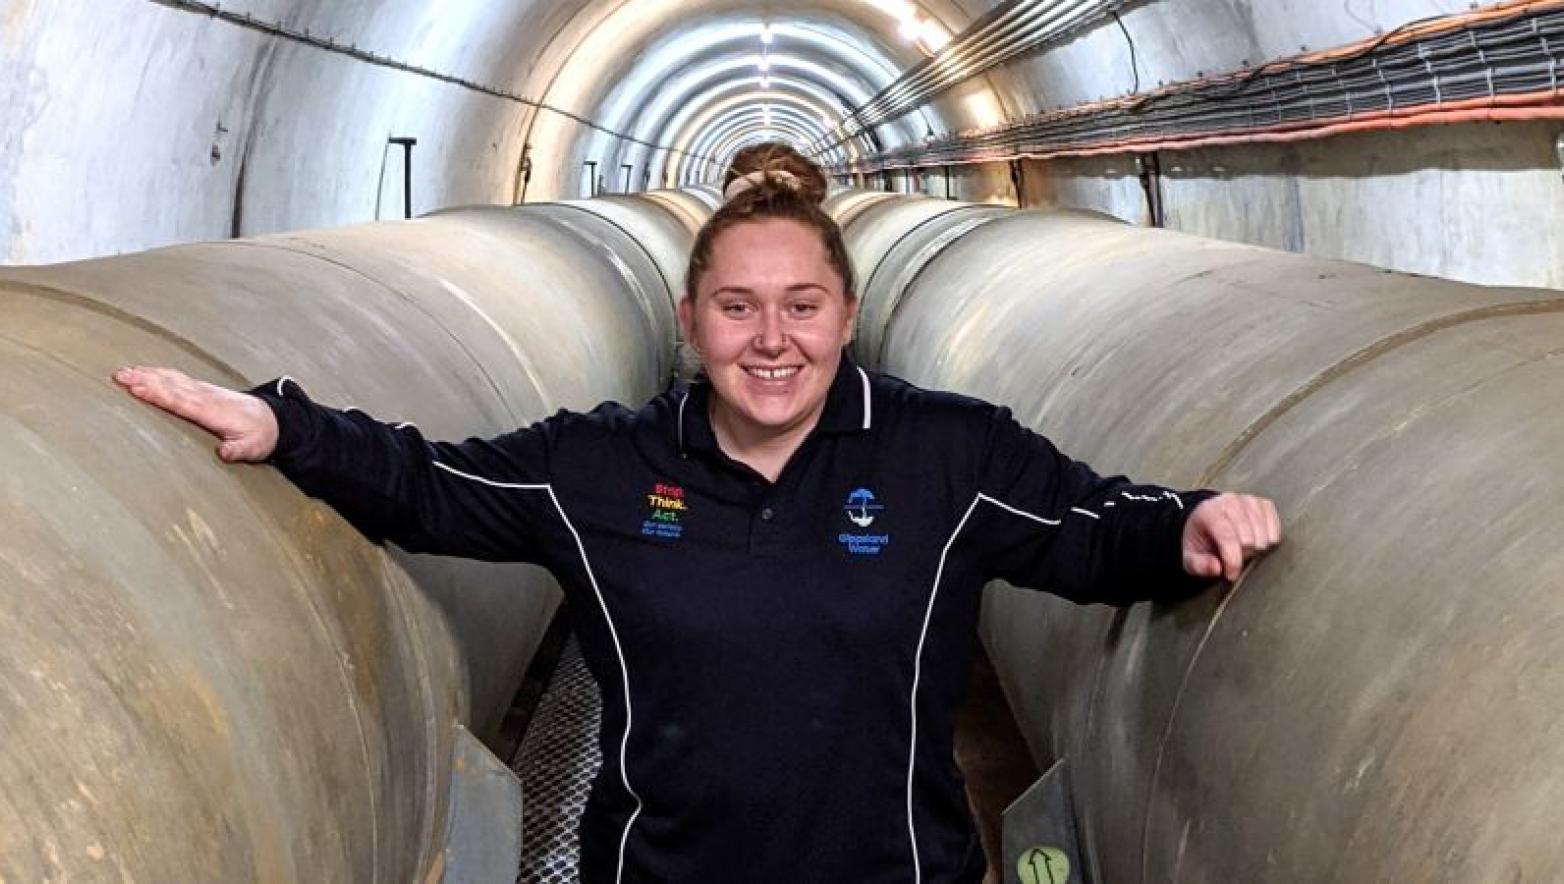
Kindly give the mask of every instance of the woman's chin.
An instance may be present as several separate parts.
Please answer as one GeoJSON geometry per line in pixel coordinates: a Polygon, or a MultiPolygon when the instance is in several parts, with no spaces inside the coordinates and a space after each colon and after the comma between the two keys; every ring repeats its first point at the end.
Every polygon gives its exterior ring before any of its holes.
{"type": "Polygon", "coordinates": [[[729,399],[747,419],[758,423],[773,424],[788,424],[801,410],[802,389],[795,379],[784,382],[768,381],[745,375],[737,386],[736,394],[729,399]]]}
{"type": "Polygon", "coordinates": [[[785,382],[758,378],[746,372],[728,379],[734,383],[720,385],[729,389],[716,389],[719,397],[726,402],[731,418],[747,426],[751,432],[765,434],[781,434],[797,428],[823,406],[826,390],[806,390],[805,373],[801,372],[785,382]]]}
{"type": "Polygon", "coordinates": [[[746,407],[739,410],[739,417],[747,423],[758,429],[776,432],[784,431],[793,427],[802,419],[802,410],[794,407],[792,403],[779,401],[773,402],[762,401],[746,403],[746,407]]]}

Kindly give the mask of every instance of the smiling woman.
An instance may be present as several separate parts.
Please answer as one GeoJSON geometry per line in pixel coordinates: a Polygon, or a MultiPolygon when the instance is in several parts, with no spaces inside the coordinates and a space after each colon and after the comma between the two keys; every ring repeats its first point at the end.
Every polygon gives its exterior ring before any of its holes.
{"type": "Polygon", "coordinates": [[[560,580],[584,657],[603,692],[602,766],[582,820],[580,878],[587,883],[673,880],[978,882],[986,870],[951,750],[956,718],[973,654],[981,588],[997,578],[1087,604],[1179,599],[1218,575],[1234,580],[1246,559],[1278,542],[1281,526],[1269,501],[1205,491],[1183,492],[1099,476],[1016,422],[1005,409],[864,371],[844,356],[857,304],[841,232],[819,207],[818,171],[777,149],[747,155],[732,177],[749,181],[702,229],[692,257],[680,322],[706,362],[706,377],[668,391],[636,411],[610,402],[586,414],[569,412],[488,440],[428,442],[417,428],[318,405],[288,379],[237,394],[165,369],[125,369],[115,376],[132,394],[212,431],[224,460],[269,461],[305,491],[330,503],[368,537],[420,552],[542,564],[560,580]]]}
{"type": "Polygon", "coordinates": [[[820,207],[826,181],[814,165],[784,145],[763,144],[741,151],[725,178],[725,191],[733,196],[705,225],[694,245],[679,315],[685,340],[702,362],[705,376],[720,394],[713,398],[712,424],[724,451],[772,481],[818,421],[856,322],[857,302],[850,260],[839,227],[820,207]]]}
{"type": "Polygon", "coordinates": [[[841,276],[826,262],[819,235],[798,221],[769,218],[732,227],[719,237],[713,266],[699,276],[697,295],[684,299],[679,312],[686,339],[703,360],[706,375],[721,394],[713,399],[712,420],[720,444],[731,456],[773,481],[818,420],[856,320],[856,300],[846,296],[841,276]]]}

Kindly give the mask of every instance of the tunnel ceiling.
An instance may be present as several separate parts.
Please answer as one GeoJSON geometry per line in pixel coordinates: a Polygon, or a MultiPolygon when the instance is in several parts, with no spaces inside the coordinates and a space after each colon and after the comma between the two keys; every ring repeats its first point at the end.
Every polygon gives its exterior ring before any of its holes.
{"type": "MultiPolygon", "coordinates": [[[[555,114],[540,114],[529,137],[535,151],[565,158],[551,183],[558,193],[571,193],[586,162],[596,162],[609,181],[627,166],[653,186],[670,186],[711,177],[734,149],[759,138],[778,137],[805,145],[822,137],[846,115],[892,83],[900,73],[969,23],[970,13],[946,3],[918,6],[904,0],[793,3],[770,5],[719,0],[702,3],[644,0],[623,4],[579,24],[572,50],[557,63],[540,66],[527,86],[553,106],[579,108],[604,128],[581,137],[572,121],[555,114]]],[[[948,121],[937,111],[918,111],[884,128],[881,144],[901,146],[964,121],[948,121]]],[[[838,156],[875,149],[875,143],[864,138],[844,145],[838,156]]]]}
{"type": "Polygon", "coordinates": [[[918,146],[932,139],[1371,36],[1422,18],[1463,12],[1465,0],[1392,0],[1325,5],[1299,0],[847,0],[782,3],[670,0],[334,0],[111,0],[90,4],[3,0],[0,11],[0,226],[6,263],[37,263],[185,241],[399,217],[404,159],[390,137],[417,138],[410,169],[415,213],[468,203],[509,203],[581,196],[598,175],[609,192],[711,180],[733,150],[765,136],[818,146],[831,162],[918,146]],[[998,66],[962,71],[962,81],[850,137],[824,138],[848,116],[968,29],[1005,12],[1035,20],[1077,15],[1085,24],[998,66]]]}

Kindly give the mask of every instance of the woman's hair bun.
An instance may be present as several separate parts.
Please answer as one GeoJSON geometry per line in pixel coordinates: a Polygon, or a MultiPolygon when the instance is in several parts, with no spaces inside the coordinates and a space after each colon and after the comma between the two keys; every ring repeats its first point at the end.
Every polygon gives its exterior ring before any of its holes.
{"type": "Polygon", "coordinates": [[[828,181],[819,166],[788,145],[778,142],[766,142],[744,148],[735,155],[724,177],[724,198],[730,201],[743,192],[754,189],[774,194],[783,191],[791,191],[816,204],[823,203],[828,189],[828,181]]]}

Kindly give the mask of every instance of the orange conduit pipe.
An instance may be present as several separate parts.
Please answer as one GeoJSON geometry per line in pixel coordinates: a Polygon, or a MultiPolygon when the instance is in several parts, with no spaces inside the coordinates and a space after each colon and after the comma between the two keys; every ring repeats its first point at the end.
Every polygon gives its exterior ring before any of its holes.
{"type": "Polygon", "coordinates": [[[1548,120],[1564,120],[1564,105],[1525,108],[1491,107],[1467,110],[1444,110],[1405,116],[1384,116],[1380,119],[1363,119],[1322,124],[1312,128],[1293,131],[1258,131],[1245,134],[1202,136],[1186,140],[1139,143],[1127,146],[1107,146],[1096,148],[1019,155],[1025,159],[1046,159],[1130,152],[1142,153],[1261,143],[1290,143],[1318,139],[1355,132],[1397,130],[1432,125],[1478,122],[1510,122],[1548,120]]]}
{"type": "MultiPolygon", "coordinates": [[[[939,165],[974,165],[1025,159],[1043,160],[1116,154],[1187,150],[1209,147],[1267,143],[1289,143],[1320,139],[1355,132],[1398,130],[1422,126],[1478,122],[1515,122],[1549,120],[1564,120],[1564,96],[1550,90],[1511,96],[1490,97],[1364,113],[1322,121],[1309,121],[1255,129],[1221,132],[1177,138],[1125,140],[1092,146],[1069,147],[1041,152],[1016,151],[978,155],[967,159],[943,161],[939,165]]],[[[910,163],[884,166],[888,169],[918,168],[918,164],[910,163]]]]}

